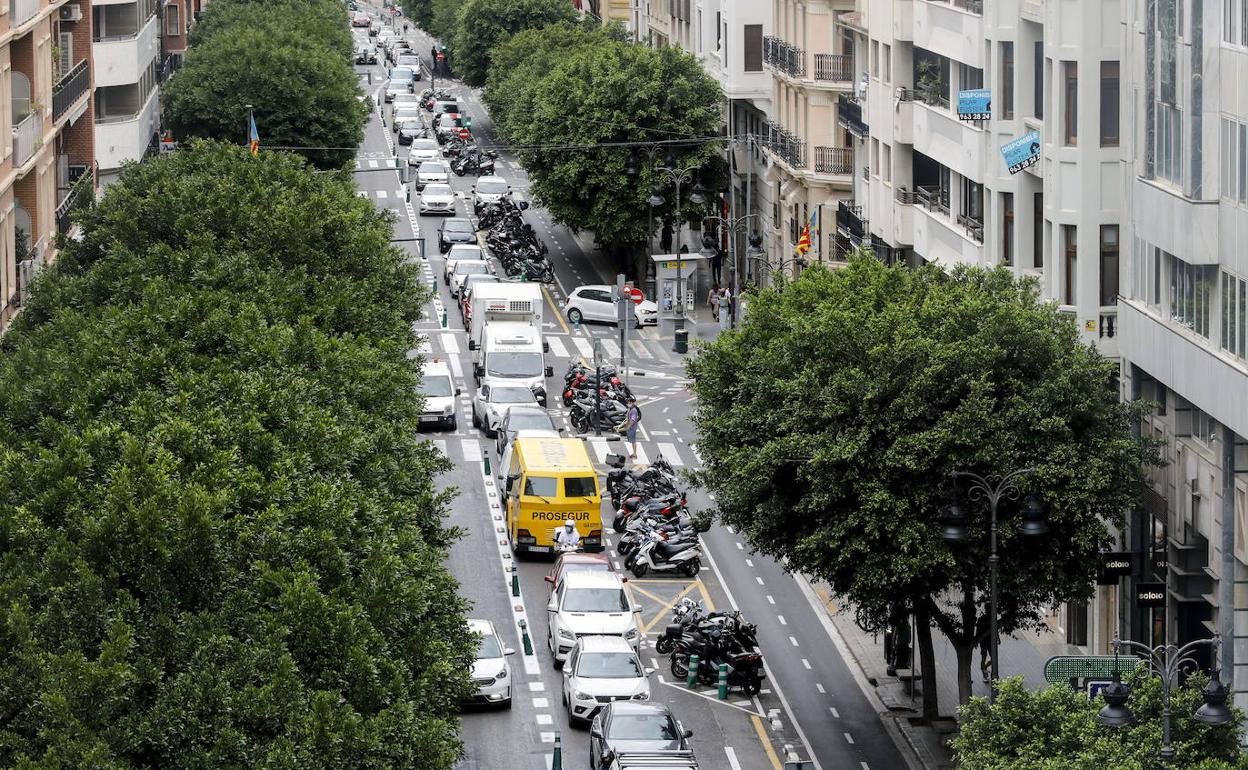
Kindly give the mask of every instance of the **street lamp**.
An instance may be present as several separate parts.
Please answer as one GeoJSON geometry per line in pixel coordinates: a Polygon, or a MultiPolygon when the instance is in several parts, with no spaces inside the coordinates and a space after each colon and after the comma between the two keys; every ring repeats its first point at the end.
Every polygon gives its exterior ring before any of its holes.
{"type": "MultiPolygon", "coordinates": [[[[713,216],[709,217],[704,221],[713,221],[719,223],[732,235],[748,232],[748,225],[750,220],[759,218],[759,214],[747,214],[739,217],[729,217],[713,216]]],[[[737,321],[737,309],[739,305],[739,271],[736,266],[734,250],[733,273],[733,297],[732,312],[734,328],[737,321]]],[[[754,233],[749,236],[750,246],[746,253],[747,259],[752,258],[755,248],[761,255],[761,237],[754,233]],[[759,246],[754,245],[757,237],[759,246]]],[[[704,244],[700,254],[712,259],[715,255],[715,249],[704,240],[704,244]]],[[[729,237],[730,248],[736,241],[735,237],[729,237]]]]}
{"type": "MultiPolygon", "coordinates": [[[[996,683],[999,678],[998,610],[999,602],[998,505],[1004,499],[1017,500],[1021,493],[1015,482],[1024,475],[1033,472],[1035,468],[1024,468],[1002,475],[983,476],[970,472],[952,471],[951,477],[968,479],[967,498],[972,501],[983,499],[987,501],[990,513],[990,604],[989,609],[992,688],[989,695],[990,702],[995,702],[996,683]]],[[[1048,532],[1048,527],[1043,518],[1043,507],[1034,495],[1029,495],[1024,506],[1024,521],[1018,525],[1018,531],[1026,537],[1038,537],[1048,532]]],[[[942,538],[948,542],[959,542],[966,538],[965,516],[956,500],[948,506],[941,527],[942,538]]]]}
{"type": "MultiPolygon", "coordinates": [[[[1216,660],[1220,646],[1220,637],[1194,640],[1182,646],[1164,644],[1151,648],[1144,644],[1115,637],[1112,643],[1116,655],[1120,654],[1124,647],[1142,654],[1149,662],[1151,669],[1161,680],[1163,709],[1162,714],[1163,738],[1159,756],[1166,764],[1174,760],[1176,752],[1171,742],[1171,690],[1179,684],[1179,675],[1199,668],[1194,652],[1201,647],[1210,647],[1216,660]]],[[[1095,719],[1098,724],[1114,727],[1124,726],[1135,722],[1135,716],[1127,705],[1130,692],[1129,685],[1122,683],[1119,672],[1115,671],[1112,684],[1102,692],[1106,703],[1095,719]]],[[[1227,705],[1228,694],[1216,671],[1202,692],[1204,702],[1193,715],[1194,719],[1210,725],[1229,724],[1233,719],[1233,713],[1227,705]]]]}

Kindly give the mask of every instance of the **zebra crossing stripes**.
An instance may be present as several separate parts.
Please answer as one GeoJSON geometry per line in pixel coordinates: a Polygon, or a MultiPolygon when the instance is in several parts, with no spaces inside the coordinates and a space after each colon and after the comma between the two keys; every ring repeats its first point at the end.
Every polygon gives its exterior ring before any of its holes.
{"type": "Polygon", "coordinates": [[[546,339],[549,345],[550,353],[554,356],[561,359],[565,359],[569,357],[568,352],[561,339],[557,336],[547,334],[546,339]]]}
{"type": "Polygon", "coordinates": [[[647,346],[640,340],[636,339],[629,339],[628,344],[631,355],[639,359],[648,360],[653,359],[654,356],[647,346]]]}
{"type": "Polygon", "coordinates": [[[579,354],[589,359],[592,359],[593,351],[591,343],[585,338],[578,336],[573,336],[571,339],[579,354]]]}
{"type": "Polygon", "coordinates": [[[460,351],[457,334],[450,332],[440,334],[444,351],[449,355],[458,355],[460,351]]]}
{"type": "Polygon", "coordinates": [[[457,440],[460,458],[451,458],[450,439],[432,439],[431,442],[438,452],[449,459],[461,459],[465,462],[482,462],[486,446],[477,438],[461,438],[457,440]]]}
{"type": "Polygon", "coordinates": [[[657,443],[656,445],[659,453],[665,460],[673,466],[683,466],[684,462],[681,457],[679,452],[674,444],[670,443],[657,443]]]}
{"type": "Polygon", "coordinates": [[[610,360],[618,360],[621,352],[619,344],[615,340],[608,337],[601,337],[601,344],[604,355],[610,360]]]}

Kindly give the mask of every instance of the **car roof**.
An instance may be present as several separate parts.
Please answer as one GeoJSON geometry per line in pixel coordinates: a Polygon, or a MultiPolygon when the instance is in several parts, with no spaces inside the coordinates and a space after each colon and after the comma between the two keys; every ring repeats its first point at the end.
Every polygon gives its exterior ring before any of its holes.
{"type": "Polygon", "coordinates": [[[464,225],[470,228],[474,226],[468,217],[451,217],[443,221],[441,225],[441,229],[451,229],[452,224],[456,226],[464,225]]]}
{"type": "Polygon", "coordinates": [[[632,644],[619,635],[587,635],[579,638],[581,652],[616,652],[634,654],[632,644]]]}
{"type": "Polygon", "coordinates": [[[485,175],[477,178],[477,184],[484,182],[498,182],[507,183],[507,180],[503,177],[495,175],[485,175]]]}
{"type": "Polygon", "coordinates": [[[584,289],[604,290],[608,290],[611,288],[604,284],[600,285],[585,285],[579,286],[572,290],[573,294],[577,293],[584,289]]]}
{"type": "Polygon", "coordinates": [[[426,377],[432,375],[443,375],[450,376],[450,371],[447,364],[437,360],[429,361],[424,364],[422,376],[426,377]]]}
{"type": "Polygon", "coordinates": [[[593,571],[575,571],[567,574],[564,578],[564,583],[570,587],[583,588],[623,588],[623,583],[619,575],[613,572],[593,571]]]}
{"type": "Polygon", "coordinates": [[[670,707],[666,703],[651,701],[633,701],[615,701],[608,705],[612,714],[631,714],[671,715],[670,707]]]}
{"type": "Polygon", "coordinates": [[[468,618],[466,622],[469,630],[474,633],[494,635],[498,636],[491,621],[487,619],[476,619],[468,618]]]}
{"type": "Polygon", "coordinates": [[[562,568],[572,564],[593,564],[597,563],[610,565],[609,559],[605,554],[595,553],[567,553],[560,556],[556,566],[562,568]]]}

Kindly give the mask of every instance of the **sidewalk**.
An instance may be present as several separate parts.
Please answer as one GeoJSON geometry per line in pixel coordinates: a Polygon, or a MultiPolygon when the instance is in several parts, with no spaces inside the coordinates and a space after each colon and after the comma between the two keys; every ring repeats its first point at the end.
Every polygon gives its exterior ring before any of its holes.
{"type": "MultiPolygon", "coordinates": [[[[868,634],[856,625],[850,612],[842,611],[826,585],[812,580],[811,584],[854,659],[846,662],[861,670],[888,711],[882,718],[893,718],[901,734],[924,766],[930,770],[944,770],[955,766],[946,743],[956,731],[957,690],[957,660],[953,649],[937,628],[932,631],[935,657],[940,719],[934,724],[920,724],[918,718],[922,708],[922,692],[919,680],[907,681],[887,674],[884,656],[882,635],[868,634]]],[[[1027,688],[1038,689],[1048,686],[1043,674],[1044,663],[1054,655],[1084,655],[1080,648],[1065,644],[1061,636],[1055,630],[1051,633],[1024,633],[1002,638],[1000,646],[1001,677],[1022,676],[1027,688]]],[[[974,695],[986,696],[990,689],[979,676],[978,665],[979,659],[977,651],[973,660],[972,690],[974,695]]],[[[918,651],[914,650],[916,675],[918,651]]]]}

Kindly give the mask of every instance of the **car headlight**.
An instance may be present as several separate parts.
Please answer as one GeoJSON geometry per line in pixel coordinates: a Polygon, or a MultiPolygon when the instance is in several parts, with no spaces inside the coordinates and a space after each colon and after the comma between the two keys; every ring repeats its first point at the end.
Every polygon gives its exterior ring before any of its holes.
{"type": "Polygon", "coordinates": [[[630,641],[637,638],[638,633],[636,628],[632,628],[625,632],[624,637],[625,639],[630,641]]]}
{"type": "Polygon", "coordinates": [[[649,693],[644,691],[635,694],[632,697],[633,700],[649,700],[649,693]]]}
{"type": "Polygon", "coordinates": [[[505,666],[495,677],[496,680],[502,680],[507,678],[508,672],[505,666]]]}
{"type": "Polygon", "coordinates": [[[574,690],[573,695],[576,700],[593,700],[596,698],[591,694],[582,692],[578,690],[574,690]]]}
{"type": "Polygon", "coordinates": [[[575,640],[575,635],[568,630],[563,628],[558,628],[558,634],[561,638],[571,640],[575,640]]]}
{"type": "Polygon", "coordinates": [[[444,407],[443,412],[444,415],[449,416],[454,413],[454,404],[448,405],[444,407]]]}

